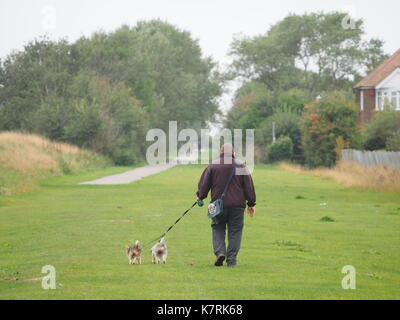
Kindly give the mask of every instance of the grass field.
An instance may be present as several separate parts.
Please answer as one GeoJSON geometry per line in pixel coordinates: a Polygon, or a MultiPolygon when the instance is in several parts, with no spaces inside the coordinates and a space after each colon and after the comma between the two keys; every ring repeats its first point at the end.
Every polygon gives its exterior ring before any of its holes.
{"type": "Polygon", "coordinates": [[[79,182],[123,171],[128,168],[112,168],[91,173],[48,178],[41,181],[39,191],[11,196],[0,196],[0,299],[400,299],[400,194],[365,191],[344,187],[331,180],[305,175],[297,175],[274,166],[257,166],[254,175],[258,199],[256,217],[252,219],[246,216],[243,242],[237,268],[213,268],[210,221],[206,216],[205,209],[196,207],[172,230],[167,239],[169,250],[168,265],[152,265],[149,250],[145,249],[143,266],[128,265],[123,246],[137,239],[143,242],[157,236],[189,206],[193,203],[197,180],[202,170],[202,166],[180,166],[130,185],[118,186],[79,186],[79,182]],[[43,290],[41,286],[41,267],[52,264],[57,270],[57,290],[43,290]],[[357,272],[357,290],[342,290],[342,268],[346,265],[353,265],[357,272]]]}

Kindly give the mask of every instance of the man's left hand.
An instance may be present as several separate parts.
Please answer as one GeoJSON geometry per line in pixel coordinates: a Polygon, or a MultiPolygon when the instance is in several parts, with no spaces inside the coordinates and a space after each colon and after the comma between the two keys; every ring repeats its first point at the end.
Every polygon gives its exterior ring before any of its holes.
{"type": "Polygon", "coordinates": [[[250,217],[254,217],[255,215],[255,207],[248,207],[248,213],[250,217]]]}

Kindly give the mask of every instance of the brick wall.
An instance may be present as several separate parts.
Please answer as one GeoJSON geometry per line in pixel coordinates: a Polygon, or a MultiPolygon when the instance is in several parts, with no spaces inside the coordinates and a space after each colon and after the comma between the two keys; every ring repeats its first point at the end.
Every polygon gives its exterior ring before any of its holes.
{"type": "Polygon", "coordinates": [[[356,102],[359,107],[359,114],[358,121],[360,125],[363,125],[368,122],[372,119],[375,108],[375,90],[372,91],[369,89],[360,90],[362,89],[356,89],[356,102]],[[361,92],[365,93],[364,94],[364,108],[365,109],[361,110],[361,92]]]}

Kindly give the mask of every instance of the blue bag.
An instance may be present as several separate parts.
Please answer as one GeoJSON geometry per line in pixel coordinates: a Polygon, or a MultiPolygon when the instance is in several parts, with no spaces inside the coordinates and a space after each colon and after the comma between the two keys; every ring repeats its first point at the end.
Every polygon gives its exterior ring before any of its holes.
{"type": "Polygon", "coordinates": [[[236,167],[235,163],[233,163],[232,168],[232,170],[229,178],[224,189],[223,193],[221,197],[208,205],[208,217],[212,219],[216,217],[222,213],[223,211],[223,200],[228,189],[230,183],[232,179],[236,172],[236,167]]]}

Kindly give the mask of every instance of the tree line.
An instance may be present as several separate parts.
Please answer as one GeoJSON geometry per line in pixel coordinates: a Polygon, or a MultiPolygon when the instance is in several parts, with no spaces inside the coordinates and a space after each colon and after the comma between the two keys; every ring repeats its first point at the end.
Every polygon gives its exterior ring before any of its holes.
{"type": "Polygon", "coordinates": [[[365,39],[363,20],[354,20],[354,28],[344,29],[342,22],[346,14],[337,12],[288,16],[269,28],[265,34],[253,37],[244,36],[233,39],[229,53],[233,61],[228,70],[219,73],[217,63],[210,57],[204,56],[197,40],[188,32],[161,20],[142,21],[133,26],[124,26],[112,32],[100,31],[71,43],[66,40],[52,41],[45,37],[29,42],[22,51],[12,53],[0,61],[0,130],[9,130],[38,133],[53,140],[69,142],[105,155],[121,166],[142,161],[146,147],[145,135],[149,128],[168,129],[168,120],[178,120],[179,129],[188,127],[197,130],[216,120],[220,112],[217,104],[227,80],[241,80],[241,85],[234,95],[231,108],[224,118],[224,125],[228,128],[256,129],[256,140],[261,160],[271,161],[287,159],[312,166],[332,166],[336,160],[336,150],[341,147],[396,149],[398,144],[398,118],[391,115],[372,124],[365,130],[357,126],[357,109],[351,89],[353,84],[387,57],[382,48],[384,43],[378,39],[365,39]],[[387,129],[386,121],[392,121],[391,129],[387,129]],[[274,126],[276,142],[271,136],[274,126]]]}
{"type": "Polygon", "coordinates": [[[11,53],[0,64],[0,130],[11,130],[37,133],[54,140],[69,142],[101,153],[111,158],[117,165],[130,164],[140,161],[145,153],[145,134],[149,128],[168,129],[168,120],[177,120],[180,126],[199,129],[205,126],[208,121],[213,121],[218,111],[217,99],[221,93],[222,88],[220,76],[217,71],[215,62],[209,57],[204,57],[197,40],[193,39],[189,32],[184,31],[166,22],[155,20],[137,23],[134,27],[124,26],[113,32],[97,32],[89,37],[82,37],[73,43],[69,43],[65,40],[51,41],[46,38],[37,39],[26,45],[23,51],[11,53]]]}

